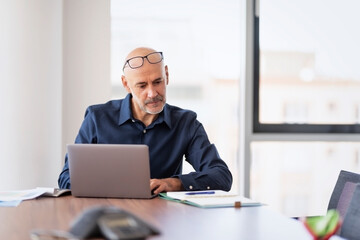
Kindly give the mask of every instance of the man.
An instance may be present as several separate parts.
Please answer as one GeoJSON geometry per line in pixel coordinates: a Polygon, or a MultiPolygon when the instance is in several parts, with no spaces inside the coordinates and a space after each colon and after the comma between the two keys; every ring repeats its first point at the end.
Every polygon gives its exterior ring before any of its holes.
{"type": "MultiPolygon", "coordinates": [[[[166,87],[169,82],[168,68],[164,63],[162,52],[158,52],[153,49],[141,47],[130,52],[126,59],[123,69],[122,83],[129,94],[124,99],[110,101],[104,104],[90,106],[86,111],[84,120],[75,141],[77,143],[124,144],[145,144],[149,147],[151,175],[150,186],[154,194],[166,191],[219,189],[229,191],[232,184],[232,176],[226,164],[219,156],[215,146],[209,142],[207,135],[201,123],[197,120],[194,112],[166,104],[166,87]],[[188,174],[181,174],[183,155],[196,171],[188,174]]],[[[59,177],[58,183],[60,188],[71,188],[68,165],[66,155],[64,168],[59,177]]]]}

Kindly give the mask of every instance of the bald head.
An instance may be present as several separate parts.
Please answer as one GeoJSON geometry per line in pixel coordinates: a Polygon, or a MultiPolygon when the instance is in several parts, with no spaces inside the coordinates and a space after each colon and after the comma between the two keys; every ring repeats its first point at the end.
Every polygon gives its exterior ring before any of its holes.
{"type": "Polygon", "coordinates": [[[149,67],[153,68],[160,67],[160,68],[164,68],[162,53],[159,52],[154,49],[145,47],[140,47],[133,50],[127,55],[123,68],[124,73],[126,76],[128,72],[133,72],[139,70],[141,71],[143,67],[147,69],[147,65],[155,65],[149,67]]]}
{"type": "Polygon", "coordinates": [[[125,60],[125,61],[133,57],[140,56],[144,56],[148,54],[153,52],[157,52],[157,51],[151,48],[145,47],[140,47],[138,48],[137,48],[131,51],[127,56],[125,60]]]}

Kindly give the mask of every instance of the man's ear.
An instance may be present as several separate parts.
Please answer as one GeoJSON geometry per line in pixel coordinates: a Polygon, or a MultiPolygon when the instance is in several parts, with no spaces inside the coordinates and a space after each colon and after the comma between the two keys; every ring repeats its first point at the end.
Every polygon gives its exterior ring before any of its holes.
{"type": "Polygon", "coordinates": [[[166,84],[167,86],[169,82],[169,78],[168,67],[169,66],[165,65],[165,70],[166,80],[166,84]]]}
{"type": "Polygon", "coordinates": [[[123,75],[121,76],[122,82],[122,83],[124,87],[128,93],[131,93],[130,89],[128,85],[128,82],[125,76],[123,75]]]}

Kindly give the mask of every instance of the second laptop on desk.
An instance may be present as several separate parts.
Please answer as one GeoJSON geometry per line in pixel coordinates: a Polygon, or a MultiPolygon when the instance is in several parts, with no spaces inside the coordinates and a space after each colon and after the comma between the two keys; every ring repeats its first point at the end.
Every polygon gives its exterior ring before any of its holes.
{"type": "Polygon", "coordinates": [[[148,146],[144,145],[110,144],[69,144],[67,147],[71,186],[72,195],[78,197],[98,197],[121,198],[152,198],[150,187],[150,170],[148,146]]]}

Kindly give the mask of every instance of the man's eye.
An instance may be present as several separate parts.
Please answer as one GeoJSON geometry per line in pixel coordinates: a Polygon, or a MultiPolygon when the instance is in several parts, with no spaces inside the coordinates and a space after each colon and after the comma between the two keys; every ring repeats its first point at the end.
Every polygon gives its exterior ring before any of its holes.
{"type": "Polygon", "coordinates": [[[144,89],[146,85],[138,85],[139,88],[144,89]]]}

